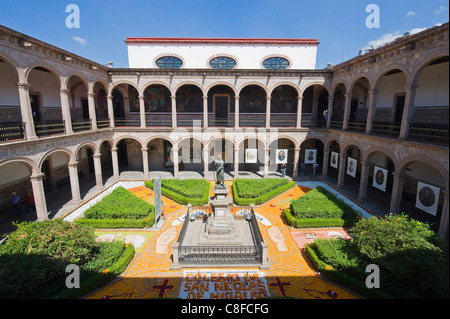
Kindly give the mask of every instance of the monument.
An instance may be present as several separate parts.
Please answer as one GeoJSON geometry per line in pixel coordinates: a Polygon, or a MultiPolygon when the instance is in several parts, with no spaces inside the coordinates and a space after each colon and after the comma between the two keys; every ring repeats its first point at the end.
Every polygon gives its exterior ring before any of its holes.
{"type": "Polygon", "coordinates": [[[194,208],[188,205],[188,212],[178,239],[172,246],[173,250],[173,261],[171,269],[212,267],[257,267],[264,269],[269,269],[268,253],[268,246],[263,239],[252,207],[240,208],[247,211],[246,217],[232,215],[231,209],[233,202],[230,192],[224,181],[224,162],[220,155],[217,160],[213,161],[216,171],[216,183],[213,189],[214,195],[210,200],[209,207],[200,207],[194,208]]]}

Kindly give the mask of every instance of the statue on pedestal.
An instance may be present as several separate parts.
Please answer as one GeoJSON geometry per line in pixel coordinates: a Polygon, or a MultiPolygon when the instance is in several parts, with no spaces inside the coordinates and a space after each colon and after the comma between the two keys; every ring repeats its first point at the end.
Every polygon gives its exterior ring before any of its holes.
{"type": "Polygon", "coordinates": [[[222,159],[222,155],[218,155],[218,159],[213,161],[213,164],[216,170],[216,188],[226,188],[224,181],[225,181],[224,176],[224,167],[225,163],[222,159]]]}

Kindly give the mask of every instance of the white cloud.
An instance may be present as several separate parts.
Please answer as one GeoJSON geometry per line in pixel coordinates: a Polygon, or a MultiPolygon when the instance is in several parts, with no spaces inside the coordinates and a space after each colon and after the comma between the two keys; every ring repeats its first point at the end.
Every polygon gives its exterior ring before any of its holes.
{"type": "MultiPolygon", "coordinates": [[[[391,42],[402,36],[403,36],[404,33],[399,32],[401,31],[396,31],[393,33],[389,33],[385,34],[378,38],[374,40],[369,42],[367,46],[371,47],[375,47],[375,48],[391,42]]],[[[420,32],[426,30],[426,28],[415,28],[407,32],[410,34],[415,34],[420,32]]]]}
{"type": "Polygon", "coordinates": [[[416,12],[412,11],[408,11],[406,15],[408,16],[412,16],[416,15],[416,12]]]}
{"type": "Polygon", "coordinates": [[[73,37],[72,39],[76,42],[77,42],[82,45],[87,45],[88,41],[85,39],[78,37],[73,37]]]}
{"type": "Polygon", "coordinates": [[[438,15],[447,10],[448,10],[448,8],[444,6],[442,6],[438,9],[433,10],[433,13],[436,15],[438,15]]]}

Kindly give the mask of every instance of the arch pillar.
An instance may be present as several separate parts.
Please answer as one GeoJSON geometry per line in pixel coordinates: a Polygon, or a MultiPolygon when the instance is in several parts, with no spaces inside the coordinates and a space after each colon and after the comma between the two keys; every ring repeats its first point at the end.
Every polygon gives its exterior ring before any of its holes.
{"type": "Polygon", "coordinates": [[[43,183],[44,174],[37,174],[39,175],[34,175],[30,177],[32,187],[33,195],[35,200],[37,219],[39,221],[43,221],[48,220],[48,212],[45,195],[43,183]]]}
{"type": "Polygon", "coordinates": [[[347,94],[343,95],[345,96],[345,98],[344,115],[342,131],[346,131],[348,130],[348,125],[350,113],[350,109],[351,103],[352,94],[347,93],[347,94]]]}
{"type": "Polygon", "coordinates": [[[95,176],[96,182],[96,187],[99,188],[103,188],[103,180],[101,162],[101,154],[96,154],[98,155],[93,155],[94,165],[95,176]]]}
{"type": "Polygon", "coordinates": [[[140,111],[140,127],[142,128],[146,128],[146,120],[145,103],[145,97],[140,95],[138,98],[139,99],[140,111]]]}
{"type": "Polygon", "coordinates": [[[333,113],[333,109],[334,97],[330,96],[329,98],[328,96],[328,116],[326,126],[327,129],[330,129],[331,127],[331,120],[333,113]]]}
{"type": "Polygon", "coordinates": [[[349,156],[343,152],[341,152],[340,157],[339,169],[338,174],[337,188],[342,188],[344,184],[345,171],[347,158],[349,156]]]}
{"type": "Polygon", "coordinates": [[[239,105],[240,100],[240,96],[235,96],[235,120],[234,118],[235,123],[235,127],[237,130],[240,126],[240,103],[239,105]]]}
{"type": "Polygon", "coordinates": [[[119,178],[120,176],[119,164],[118,159],[118,149],[115,147],[111,149],[111,153],[113,170],[113,174],[114,178],[119,178]]]}
{"type": "Polygon", "coordinates": [[[91,122],[91,130],[96,132],[97,128],[96,110],[95,108],[95,95],[93,92],[89,92],[91,93],[88,93],[88,101],[89,115],[91,122]]]}
{"type": "Polygon", "coordinates": [[[107,98],[107,103],[108,115],[110,124],[110,128],[115,128],[114,110],[113,103],[113,97],[112,95],[108,95],[107,98]]]}
{"type": "Polygon", "coordinates": [[[177,109],[176,100],[176,96],[171,96],[172,112],[172,128],[177,128],[177,109]]]}
{"type": "Polygon", "coordinates": [[[449,238],[449,191],[447,190],[443,190],[442,193],[444,197],[444,199],[441,218],[440,220],[439,231],[438,230],[439,235],[445,239],[447,239],[446,240],[448,244],[449,238]]]}
{"type": "Polygon", "coordinates": [[[72,122],[71,117],[69,105],[69,97],[70,91],[67,89],[61,89],[60,91],[61,107],[63,122],[64,120],[65,132],[67,134],[73,134],[72,122]]]}
{"type": "Polygon", "coordinates": [[[293,177],[298,177],[298,170],[300,154],[300,148],[294,148],[294,155],[293,172],[293,177]]]}
{"type": "Polygon", "coordinates": [[[297,115],[296,124],[296,128],[299,129],[303,126],[301,126],[302,118],[302,109],[303,97],[301,96],[298,97],[297,115]]]}
{"type": "Polygon", "coordinates": [[[377,91],[375,90],[370,90],[372,91],[368,91],[369,105],[366,123],[366,129],[365,133],[369,135],[371,135],[373,131],[373,121],[375,116],[376,108],[376,103],[377,91]]]}
{"type": "Polygon", "coordinates": [[[271,98],[272,97],[268,96],[266,98],[266,122],[265,126],[267,130],[268,129],[270,128],[271,114],[271,98]]]}
{"type": "Polygon", "coordinates": [[[322,178],[326,178],[328,174],[329,158],[329,148],[325,146],[323,151],[324,151],[322,167],[322,178]]]}
{"type": "Polygon", "coordinates": [[[179,148],[172,147],[173,154],[174,170],[174,178],[178,178],[179,174],[179,148]]]}
{"type": "Polygon", "coordinates": [[[362,201],[366,198],[367,194],[368,181],[369,175],[370,165],[362,162],[361,169],[360,184],[358,197],[358,201],[362,201]]]}
{"type": "Polygon", "coordinates": [[[403,140],[407,140],[409,138],[410,126],[411,120],[412,120],[414,104],[415,102],[416,90],[418,86],[414,85],[404,87],[406,88],[406,93],[405,102],[400,132],[399,139],[403,140]]]}
{"type": "Polygon", "coordinates": [[[403,190],[404,180],[404,175],[399,173],[393,172],[393,177],[394,177],[391,197],[390,212],[393,213],[399,213],[400,211],[401,202],[403,190]]]}
{"type": "Polygon", "coordinates": [[[18,83],[18,89],[20,105],[22,120],[25,124],[25,136],[27,140],[34,140],[38,138],[36,134],[30,99],[29,92],[30,87],[28,83],[24,83],[20,82],[22,83],[18,83]]]}
{"type": "Polygon", "coordinates": [[[78,173],[78,168],[77,170],[78,163],[74,162],[76,163],[69,163],[68,166],[70,180],[72,196],[72,200],[76,202],[80,202],[81,201],[81,197],[79,184],[78,173]]]}
{"type": "Polygon", "coordinates": [[[142,148],[142,152],[143,164],[143,170],[144,178],[149,178],[149,163],[148,152],[148,148],[142,148]]]}

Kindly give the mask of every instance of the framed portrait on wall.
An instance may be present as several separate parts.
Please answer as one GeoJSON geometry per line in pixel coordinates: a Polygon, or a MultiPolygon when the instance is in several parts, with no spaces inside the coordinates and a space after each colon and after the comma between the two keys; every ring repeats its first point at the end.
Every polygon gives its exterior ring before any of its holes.
{"type": "Polygon", "coordinates": [[[257,163],[258,150],[256,149],[246,149],[245,159],[245,163],[257,163]]]}
{"type": "Polygon", "coordinates": [[[335,152],[331,152],[330,165],[332,167],[336,169],[338,169],[339,163],[339,154],[335,152]]]}
{"type": "Polygon", "coordinates": [[[372,184],[374,187],[379,189],[384,192],[386,191],[386,187],[387,177],[388,172],[386,169],[376,166],[374,168],[373,184],[372,184]]]}
{"type": "Polygon", "coordinates": [[[420,182],[418,182],[417,190],[416,203],[416,207],[436,217],[439,198],[440,192],[440,188],[420,182]]]}
{"type": "Polygon", "coordinates": [[[286,149],[277,149],[276,152],[276,164],[287,164],[288,158],[288,150],[286,149]]]}
{"type": "Polygon", "coordinates": [[[309,149],[305,150],[305,156],[304,163],[307,164],[312,164],[316,163],[317,159],[317,150],[313,149],[309,149]]]}
{"type": "Polygon", "coordinates": [[[348,156],[347,167],[347,174],[353,177],[356,177],[357,164],[357,160],[353,158],[349,157],[348,156]]]}

